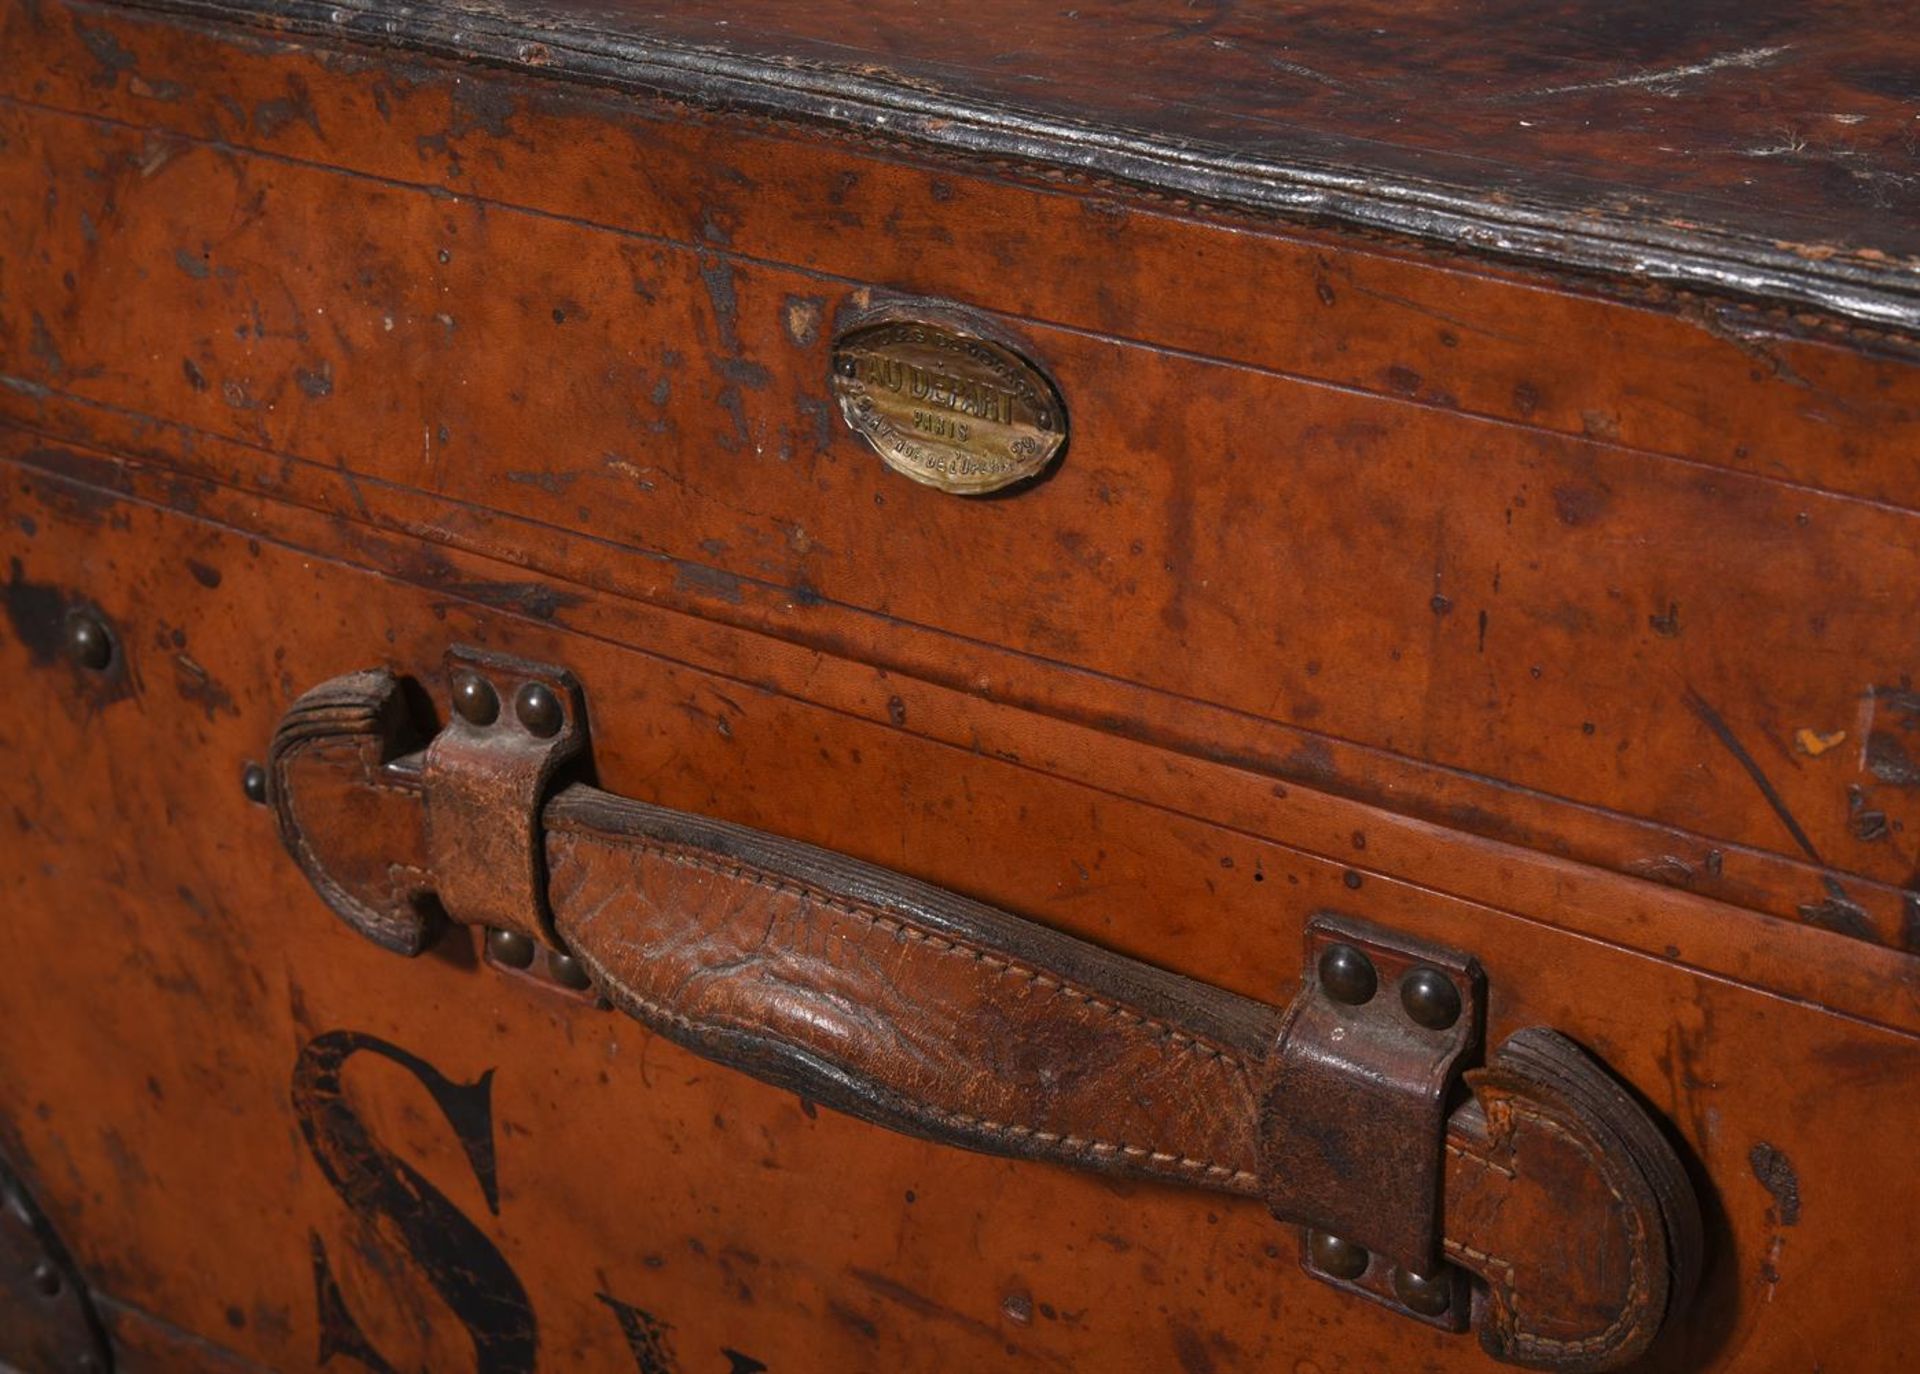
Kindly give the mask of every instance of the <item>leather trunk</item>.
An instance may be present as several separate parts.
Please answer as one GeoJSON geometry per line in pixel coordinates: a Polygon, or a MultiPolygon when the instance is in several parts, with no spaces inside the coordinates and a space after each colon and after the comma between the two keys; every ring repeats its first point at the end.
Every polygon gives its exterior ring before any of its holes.
{"type": "Polygon", "coordinates": [[[0,0],[0,534],[5,953],[0,980],[0,1363],[36,1371],[839,1371],[1910,1370],[1920,1358],[1920,977],[1920,157],[1920,31],[1864,3],[1473,5],[979,4],[421,0],[0,0]]]}

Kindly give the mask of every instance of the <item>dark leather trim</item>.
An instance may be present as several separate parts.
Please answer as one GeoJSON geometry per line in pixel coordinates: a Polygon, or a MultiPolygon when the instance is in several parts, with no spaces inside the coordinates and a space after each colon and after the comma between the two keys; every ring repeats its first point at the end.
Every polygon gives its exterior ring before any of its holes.
{"type": "Polygon", "coordinates": [[[494,695],[494,719],[483,729],[454,713],[426,749],[423,762],[428,858],[441,906],[460,923],[509,930],[550,943],[547,886],[539,812],[557,774],[584,747],[583,701],[571,678],[512,657],[461,645],[448,653],[445,666],[450,684],[469,674],[486,682],[494,695]],[[515,694],[530,684],[547,689],[561,712],[561,726],[549,737],[536,736],[513,721],[515,694]]]}

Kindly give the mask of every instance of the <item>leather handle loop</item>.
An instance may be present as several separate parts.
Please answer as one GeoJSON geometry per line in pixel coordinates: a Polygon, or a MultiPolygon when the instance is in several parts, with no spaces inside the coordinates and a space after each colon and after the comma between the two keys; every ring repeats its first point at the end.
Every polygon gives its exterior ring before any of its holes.
{"type": "MultiPolygon", "coordinates": [[[[537,910],[607,1002],[693,1052],[890,1129],[961,1147],[1265,1199],[1283,1219],[1349,1230],[1341,1245],[1304,1244],[1305,1265],[1315,1276],[1445,1329],[1474,1325],[1487,1352],[1510,1363],[1555,1370],[1608,1370],[1638,1357],[1690,1295],[1700,1256],[1699,1208],[1677,1157],[1648,1117],[1592,1058],[1548,1029],[1523,1030],[1457,1082],[1480,1029],[1410,1030],[1390,988],[1355,1004],[1350,988],[1331,998],[1310,958],[1293,1006],[1275,1007],[1152,966],[882,868],[734,824],[617,797],[544,769],[544,801],[527,786],[539,742],[506,717],[477,737],[466,719],[459,749],[419,750],[407,731],[398,680],[378,670],[323,683],[289,709],[270,750],[271,798],[284,843],[334,912],[385,947],[409,954],[427,946],[439,920],[488,925],[500,908],[529,912],[523,876],[540,874],[537,910]],[[488,888],[489,847],[448,843],[450,806],[467,832],[539,850],[488,888]],[[1390,1144],[1351,1104],[1403,1101],[1390,1144]],[[1406,1087],[1366,1083],[1404,1051],[1413,1057],[1406,1087]],[[488,796],[515,815],[474,813],[488,796]],[[1412,1183],[1391,1173],[1404,1157],[1412,1183]]],[[[1337,917],[1309,924],[1313,950],[1334,939],[1369,947],[1394,979],[1450,969],[1455,988],[1476,999],[1479,971],[1468,957],[1337,917]]],[[[475,661],[513,683],[572,683],[558,669],[456,650],[449,671],[475,661]]],[[[584,698],[574,695],[566,724],[585,730],[584,698]]]]}

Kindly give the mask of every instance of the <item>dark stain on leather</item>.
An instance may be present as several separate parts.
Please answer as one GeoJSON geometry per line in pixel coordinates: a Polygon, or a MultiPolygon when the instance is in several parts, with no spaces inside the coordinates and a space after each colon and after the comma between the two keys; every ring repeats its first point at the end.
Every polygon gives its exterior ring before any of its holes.
{"type": "Polygon", "coordinates": [[[68,597],[56,587],[27,580],[22,562],[15,558],[10,561],[10,576],[4,591],[5,611],[14,637],[27,650],[30,661],[37,666],[52,662],[61,652],[63,619],[68,597]]]}
{"type": "Polygon", "coordinates": [[[1786,1154],[1768,1142],[1762,1141],[1755,1144],[1749,1152],[1748,1160],[1755,1177],[1773,1198],[1772,1219],[1779,1227],[1792,1227],[1799,1223],[1802,1206],[1802,1200],[1797,1172],[1786,1154]]]}
{"type": "Polygon", "coordinates": [[[878,1296],[903,1308],[922,1318],[942,1320],[998,1339],[1000,1332],[987,1324],[936,1301],[885,1275],[862,1269],[852,1269],[852,1276],[878,1296]]]}
{"type": "Polygon", "coordinates": [[[1850,898],[1842,885],[1831,877],[1823,878],[1826,895],[1821,901],[1803,904],[1798,908],[1801,918],[1810,924],[1861,939],[1878,942],[1879,937],[1866,910],[1850,898]]]}
{"type": "Polygon", "coordinates": [[[210,723],[219,713],[238,717],[239,710],[230,691],[193,657],[183,651],[174,654],[174,674],[176,690],[182,699],[202,709],[210,723]]]}
{"type": "Polygon", "coordinates": [[[1598,487],[1580,484],[1566,484],[1553,488],[1553,498],[1557,516],[1563,524],[1572,527],[1592,525],[1604,515],[1609,503],[1608,495],[1598,487]]]}
{"type": "Polygon", "coordinates": [[[1218,1367],[1203,1337],[1189,1327],[1175,1326],[1172,1332],[1176,1354],[1183,1374],[1214,1374],[1218,1367]]]}
{"type": "Polygon", "coordinates": [[[552,621],[561,610],[580,603],[584,599],[581,595],[542,582],[455,582],[442,585],[441,589],[455,596],[491,607],[513,611],[541,621],[552,621]]]}
{"type": "Polygon", "coordinates": [[[1888,731],[1874,730],[1869,735],[1866,751],[1866,767],[1880,781],[1904,788],[1920,788],[1920,764],[1916,764],[1900,739],[1888,731]]]}

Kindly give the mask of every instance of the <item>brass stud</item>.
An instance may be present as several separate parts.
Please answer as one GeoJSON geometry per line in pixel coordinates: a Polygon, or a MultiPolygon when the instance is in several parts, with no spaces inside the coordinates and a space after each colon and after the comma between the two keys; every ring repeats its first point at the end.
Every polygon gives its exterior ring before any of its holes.
{"type": "Polygon", "coordinates": [[[1422,967],[1411,970],[1402,981],[1400,991],[1403,1008],[1417,1024],[1436,1031],[1448,1029],[1457,1021],[1461,1012],[1461,999],[1453,981],[1435,969],[1422,967]]]}
{"type": "Polygon", "coordinates": [[[66,621],[66,650],[71,661],[85,670],[96,672],[106,669],[112,661],[114,651],[111,633],[100,619],[86,612],[73,612],[66,621]]]}
{"type": "Polygon", "coordinates": [[[1328,994],[1337,1001],[1351,1005],[1362,1005],[1373,997],[1377,988],[1377,975],[1370,959],[1360,950],[1349,944],[1337,943],[1326,947],[1318,960],[1318,971],[1321,984],[1328,994]]]}
{"type": "Polygon", "coordinates": [[[497,718],[499,711],[499,699],[491,683],[477,673],[462,672],[455,679],[453,685],[453,706],[457,713],[470,724],[482,727],[489,725],[497,718]]]}
{"type": "Polygon", "coordinates": [[[590,978],[584,966],[573,956],[553,951],[548,957],[548,973],[555,983],[570,990],[583,991],[591,986],[590,978]]]}
{"type": "Polygon", "coordinates": [[[522,725],[535,737],[548,738],[558,733],[565,721],[564,711],[554,693],[542,683],[532,682],[521,687],[515,698],[515,713],[522,725]]]}
{"type": "Polygon", "coordinates": [[[503,929],[489,930],[486,940],[489,955],[494,962],[515,969],[526,969],[532,964],[535,951],[534,942],[530,937],[520,932],[503,929]]]}
{"type": "Polygon", "coordinates": [[[1409,1310],[1424,1316],[1437,1317],[1447,1312],[1451,1298],[1451,1285],[1450,1272],[1444,1265],[1437,1275],[1425,1276],[1403,1268],[1396,1268],[1393,1275],[1393,1288],[1396,1296],[1409,1310]]]}
{"type": "Polygon", "coordinates": [[[1331,1276],[1348,1281],[1357,1279],[1366,1271],[1370,1259],[1368,1251],[1360,1245],[1329,1233],[1316,1231],[1309,1234],[1309,1255],[1314,1268],[1331,1276]]]}
{"type": "Polygon", "coordinates": [[[268,780],[265,768],[258,763],[248,762],[243,769],[241,781],[244,794],[248,801],[257,805],[264,805],[267,799],[268,780]]]}

